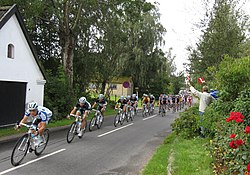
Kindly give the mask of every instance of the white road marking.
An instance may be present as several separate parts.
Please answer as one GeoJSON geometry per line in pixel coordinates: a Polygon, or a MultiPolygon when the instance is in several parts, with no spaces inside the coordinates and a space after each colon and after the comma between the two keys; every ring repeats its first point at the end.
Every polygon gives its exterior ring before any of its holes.
{"type": "Polygon", "coordinates": [[[110,134],[114,132],[122,129],[130,126],[134,124],[135,123],[130,123],[132,124],[129,124],[125,126],[112,130],[103,134],[96,136],[98,137],[102,137],[106,135],[110,134]]]}
{"type": "Polygon", "coordinates": [[[153,118],[157,116],[157,114],[154,115],[143,119],[143,121],[153,118]]]}
{"type": "Polygon", "coordinates": [[[53,152],[49,154],[45,155],[41,157],[30,161],[15,167],[8,169],[4,171],[0,172],[0,175],[2,175],[10,172],[20,168],[26,166],[30,164],[38,161],[53,155],[61,152],[67,150],[65,149],[60,149],[60,150],[53,152]]]}

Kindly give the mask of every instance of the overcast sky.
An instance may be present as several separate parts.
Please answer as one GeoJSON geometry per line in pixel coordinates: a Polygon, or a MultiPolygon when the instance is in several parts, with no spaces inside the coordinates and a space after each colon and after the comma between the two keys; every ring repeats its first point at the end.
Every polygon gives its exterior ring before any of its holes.
{"type": "MultiPolygon", "coordinates": [[[[166,43],[162,50],[167,51],[171,46],[173,49],[173,53],[176,57],[175,62],[177,67],[177,71],[183,70],[183,62],[187,62],[188,54],[186,47],[190,45],[195,47],[195,43],[199,41],[198,40],[202,32],[194,25],[199,23],[202,18],[203,20],[205,13],[203,2],[203,0],[146,0],[150,2],[156,2],[160,4],[158,5],[161,15],[161,21],[162,25],[166,28],[167,32],[164,37],[166,43]]],[[[250,14],[250,0],[241,0],[245,2],[244,9],[248,9],[248,14],[250,14]]]]}

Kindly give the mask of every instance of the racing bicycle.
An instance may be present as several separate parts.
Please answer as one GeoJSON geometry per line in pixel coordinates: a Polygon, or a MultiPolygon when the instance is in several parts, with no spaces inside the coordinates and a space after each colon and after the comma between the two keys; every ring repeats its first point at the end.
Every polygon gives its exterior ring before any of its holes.
{"type": "Polygon", "coordinates": [[[91,110],[95,111],[95,115],[94,116],[91,120],[89,124],[89,132],[90,130],[91,132],[96,125],[98,129],[100,129],[103,123],[104,119],[103,114],[102,116],[101,111],[93,109],[91,110]]]}
{"type": "Polygon", "coordinates": [[[114,120],[114,125],[116,128],[119,123],[121,124],[119,125],[123,125],[125,118],[125,112],[122,110],[124,109],[118,108],[118,112],[115,117],[114,120]]]}
{"type": "Polygon", "coordinates": [[[37,135],[36,137],[34,133],[37,133],[38,129],[38,127],[37,126],[32,124],[30,125],[22,123],[19,124],[28,128],[28,130],[21,138],[20,137],[16,143],[11,155],[11,163],[13,166],[17,166],[22,162],[28,151],[31,152],[35,151],[33,152],[38,156],[42,154],[42,153],[45,149],[48,143],[49,139],[49,131],[46,127],[44,131],[43,130],[43,135],[41,136],[43,140],[39,145],[36,145],[36,141],[37,135]]]}
{"type": "MultiPolygon", "coordinates": [[[[71,125],[67,133],[67,142],[70,143],[72,142],[76,134],[77,135],[82,129],[81,127],[82,123],[82,116],[78,116],[73,114],[70,114],[68,118],[70,118],[70,116],[75,117],[75,120],[71,125]]],[[[87,120],[86,123],[84,130],[83,128],[83,134],[85,133],[86,129],[85,129],[87,126],[87,120]]],[[[80,136],[79,138],[81,138],[80,136]]]]}

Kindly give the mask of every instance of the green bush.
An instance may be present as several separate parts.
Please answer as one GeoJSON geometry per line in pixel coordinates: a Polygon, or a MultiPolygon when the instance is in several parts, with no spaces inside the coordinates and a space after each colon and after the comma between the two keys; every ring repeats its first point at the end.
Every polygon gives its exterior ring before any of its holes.
{"type": "Polygon", "coordinates": [[[199,124],[198,126],[200,116],[198,114],[198,105],[196,104],[192,107],[187,109],[183,112],[180,113],[180,117],[176,119],[175,120],[171,125],[172,126],[172,130],[175,131],[176,134],[181,136],[185,138],[192,138],[200,134],[197,131],[199,124]]]}
{"type": "Polygon", "coordinates": [[[205,114],[205,125],[209,128],[209,132],[213,135],[213,140],[211,146],[211,153],[213,157],[214,161],[214,165],[216,174],[242,174],[247,173],[246,168],[249,162],[250,158],[249,150],[250,148],[250,139],[249,134],[245,134],[245,128],[250,125],[250,94],[249,90],[250,82],[250,58],[233,59],[233,58],[226,57],[221,63],[218,70],[215,75],[215,80],[213,84],[217,86],[220,92],[220,100],[216,103],[207,108],[205,114]],[[228,118],[231,111],[235,111],[240,112],[245,116],[243,123],[237,123],[234,121],[226,122],[226,118],[228,118]],[[242,140],[244,144],[236,148],[231,148],[229,144],[237,140],[242,140]],[[236,134],[235,138],[230,138],[231,134],[236,134]]]}
{"type": "Polygon", "coordinates": [[[61,119],[67,115],[70,111],[72,107],[72,106],[76,100],[72,96],[73,92],[69,94],[70,90],[69,84],[65,75],[64,74],[63,69],[64,68],[60,67],[58,68],[58,72],[55,76],[51,73],[53,72],[47,71],[47,82],[45,86],[45,106],[52,110],[53,114],[52,120],[57,120],[61,119]]]}
{"type": "Polygon", "coordinates": [[[250,58],[248,57],[237,59],[226,56],[222,62],[220,63],[219,68],[215,75],[215,83],[214,83],[220,91],[220,96],[223,101],[233,101],[238,97],[240,92],[250,87],[250,58]]]}
{"type": "Polygon", "coordinates": [[[239,96],[235,101],[234,107],[234,111],[238,111],[242,113],[246,118],[246,121],[245,121],[247,125],[250,125],[250,119],[249,121],[250,117],[250,87],[249,89],[242,91],[239,96]]]}

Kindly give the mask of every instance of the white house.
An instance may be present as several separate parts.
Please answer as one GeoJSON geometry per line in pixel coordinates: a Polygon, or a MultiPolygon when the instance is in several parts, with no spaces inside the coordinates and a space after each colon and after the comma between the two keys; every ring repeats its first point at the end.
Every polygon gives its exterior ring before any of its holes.
{"type": "Polygon", "coordinates": [[[37,55],[33,45],[30,39],[26,29],[22,18],[18,10],[16,5],[12,5],[14,6],[0,7],[0,126],[3,126],[15,123],[19,119],[23,116],[23,113],[25,109],[25,104],[32,101],[36,101],[39,105],[43,105],[44,91],[44,86],[46,82],[43,70],[39,63],[37,55]]]}

